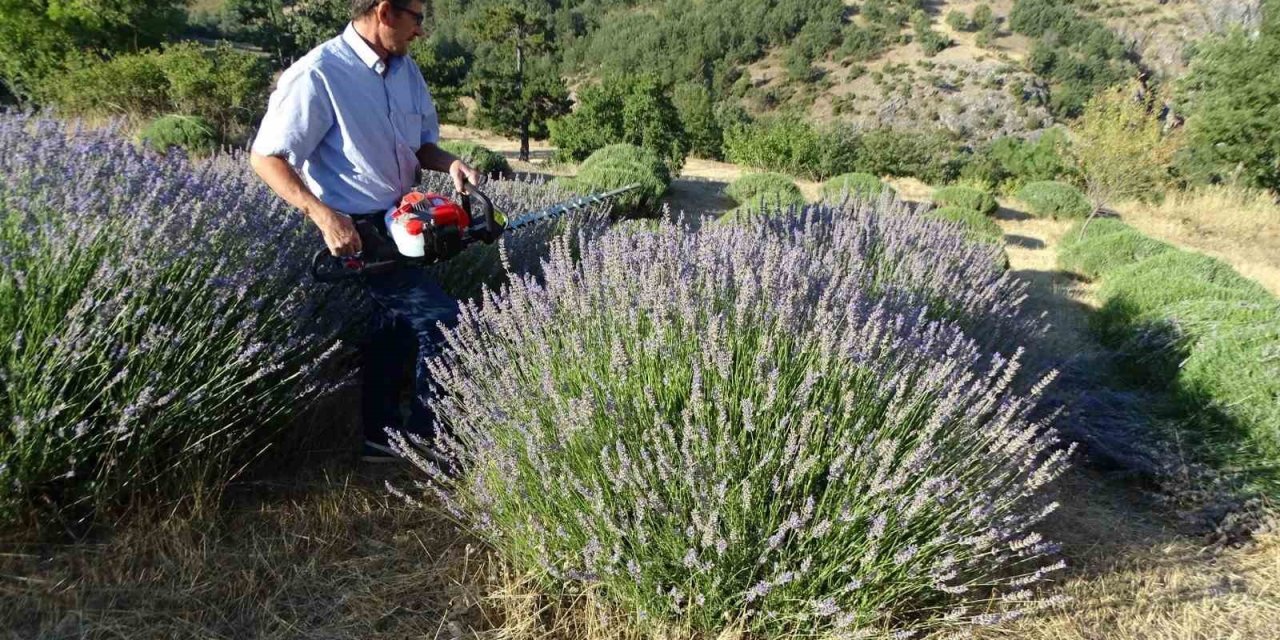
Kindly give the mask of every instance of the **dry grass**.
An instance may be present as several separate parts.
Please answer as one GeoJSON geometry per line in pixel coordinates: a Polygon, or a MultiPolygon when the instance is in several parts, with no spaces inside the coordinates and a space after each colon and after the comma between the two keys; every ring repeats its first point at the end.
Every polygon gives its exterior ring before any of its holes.
{"type": "Polygon", "coordinates": [[[1280,206],[1270,194],[1217,185],[1186,192],[1172,192],[1162,204],[1126,203],[1115,207],[1125,221],[1144,233],[1182,247],[1202,252],[1226,261],[1243,275],[1255,279],[1274,293],[1280,296],[1280,206]]]}
{"type": "Polygon", "coordinates": [[[1203,544],[1201,538],[1190,533],[1180,514],[1160,508],[1141,493],[1077,471],[1059,489],[1064,508],[1051,524],[1050,535],[1064,542],[1064,554],[1071,564],[1069,573],[1056,588],[1073,600],[1057,610],[998,629],[983,630],[979,638],[1016,638],[1022,640],[1274,640],[1280,627],[1280,535],[1266,533],[1244,547],[1224,549],[1203,544]]]}
{"type": "Polygon", "coordinates": [[[0,638],[352,638],[447,637],[449,628],[476,625],[479,577],[487,567],[473,544],[435,513],[407,508],[380,488],[388,472],[363,470],[279,484],[261,483],[237,490],[241,494],[216,517],[157,511],[90,540],[71,544],[39,543],[11,533],[0,546],[0,638]]]}

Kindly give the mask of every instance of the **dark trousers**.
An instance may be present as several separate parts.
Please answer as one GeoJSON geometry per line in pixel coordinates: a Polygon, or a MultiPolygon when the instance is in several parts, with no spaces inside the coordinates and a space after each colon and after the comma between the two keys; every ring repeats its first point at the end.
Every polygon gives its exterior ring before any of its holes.
{"type": "Polygon", "coordinates": [[[401,430],[428,440],[435,434],[436,419],[430,403],[444,391],[433,382],[426,366],[426,360],[440,349],[443,334],[437,323],[453,326],[457,319],[459,305],[422,268],[402,268],[392,272],[367,278],[364,286],[375,304],[367,339],[362,349],[362,414],[366,438],[380,444],[387,443],[386,429],[401,430]]]}

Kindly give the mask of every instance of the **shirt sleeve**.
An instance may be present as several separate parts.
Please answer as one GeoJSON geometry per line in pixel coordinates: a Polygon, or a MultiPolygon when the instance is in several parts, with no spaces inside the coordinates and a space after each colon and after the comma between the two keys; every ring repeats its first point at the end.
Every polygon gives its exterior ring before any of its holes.
{"type": "Polygon", "coordinates": [[[281,76],[278,86],[271,96],[267,110],[251,149],[260,155],[285,157],[295,168],[299,168],[311,155],[335,122],[332,104],[323,78],[312,69],[294,73],[287,72],[281,76]]]}

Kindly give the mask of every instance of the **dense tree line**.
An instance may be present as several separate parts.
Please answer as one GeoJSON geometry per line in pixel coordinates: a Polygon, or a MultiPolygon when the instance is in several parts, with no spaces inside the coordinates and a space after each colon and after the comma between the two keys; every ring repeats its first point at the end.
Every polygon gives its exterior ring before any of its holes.
{"type": "MultiPolygon", "coordinates": [[[[889,46],[915,39],[928,54],[949,45],[934,29],[922,0],[868,0],[848,6],[839,0],[429,0],[429,37],[416,42],[413,54],[428,80],[445,121],[467,122],[519,139],[550,137],[576,160],[605,145],[626,141],[647,147],[675,169],[687,154],[752,162],[802,175],[832,175],[848,169],[916,172],[945,180],[963,171],[986,182],[1001,183],[1023,147],[995,148],[993,156],[955,139],[940,144],[937,132],[847,135],[836,128],[820,131],[791,115],[755,123],[738,101],[751,86],[744,67],[769,52],[781,52],[789,78],[802,83],[816,79],[816,60],[857,61],[873,58],[889,46]],[[579,100],[575,115],[568,118],[571,83],[579,100]],[[469,116],[461,107],[464,97],[475,101],[469,116]]],[[[271,75],[337,32],[348,19],[348,0],[227,0],[215,15],[187,15],[183,0],[0,0],[0,100],[54,107],[71,116],[122,116],[137,124],[168,116],[186,131],[212,131],[216,142],[242,142],[262,113],[271,75]],[[183,35],[236,42],[235,46],[175,42],[183,35]]],[[[1174,113],[1186,122],[1185,144],[1170,172],[1181,182],[1237,181],[1277,190],[1280,182],[1280,0],[1267,0],[1264,21],[1257,33],[1231,33],[1196,45],[1190,71],[1173,92],[1174,113]]],[[[1044,100],[1059,118],[1071,122],[1092,97],[1139,74],[1134,53],[1078,0],[1017,0],[1006,25],[1036,42],[1027,65],[1044,79],[1042,88],[1010,87],[1028,100],[1044,100]]],[[[982,5],[969,16],[954,12],[949,20],[956,30],[983,31],[997,28],[989,7],[982,5]]]]}

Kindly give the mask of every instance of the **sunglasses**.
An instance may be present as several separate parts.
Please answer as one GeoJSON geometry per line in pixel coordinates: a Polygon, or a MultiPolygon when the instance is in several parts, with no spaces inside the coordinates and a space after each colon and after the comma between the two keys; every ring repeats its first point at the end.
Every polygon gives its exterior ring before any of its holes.
{"type": "Polygon", "coordinates": [[[425,14],[417,12],[407,8],[397,6],[393,2],[392,7],[395,9],[412,15],[416,23],[419,27],[423,26],[425,19],[425,14]]]}

